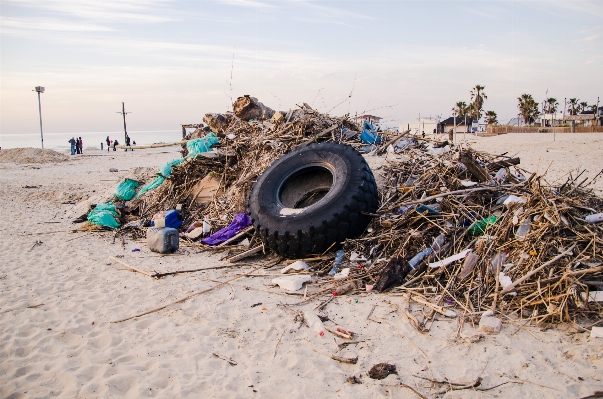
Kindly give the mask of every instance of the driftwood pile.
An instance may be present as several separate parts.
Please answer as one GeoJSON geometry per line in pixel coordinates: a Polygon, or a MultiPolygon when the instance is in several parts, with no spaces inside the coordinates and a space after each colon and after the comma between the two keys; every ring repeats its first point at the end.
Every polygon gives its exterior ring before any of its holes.
{"type": "MultiPolygon", "coordinates": [[[[574,322],[585,319],[601,321],[603,308],[597,301],[589,301],[589,292],[603,285],[603,224],[588,224],[584,216],[603,211],[603,200],[595,195],[588,182],[570,175],[560,187],[552,187],[540,176],[520,169],[519,159],[476,152],[468,148],[423,140],[406,134],[388,136],[381,147],[373,148],[372,155],[387,153],[387,163],[380,172],[387,182],[380,189],[380,206],[364,236],[344,241],[345,261],[341,268],[350,267],[349,276],[337,280],[327,275],[332,266],[333,254],[317,254],[311,269],[319,278],[305,294],[306,302],[352,291],[387,291],[393,294],[401,293],[443,315],[455,314],[452,309],[470,316],[489,310],[541,322],[574,322]],[[421,260],[414,256],[420,253],[425,255],[421,260]]],[[[140,217],[148,219],[156,212],[184,204],[184,228],[194,221],[206,219],[214,230],[228,225],[235,215],[246,211],[249,193],[255,180],[272,162],[291,150],[315,141],[343,142],[358,147],[366,147],[356,138],[361,128],[346,116],[334,117],[317,112],[305,103],[296,110],[287,112],[274,111],[247,95],[233,104],[234,114],[206,114],[204,122],[221,137],[214,158],[195,158],[174,167],[172,174],[159,188],[145,195],[138,204],[140,217]],[[214,197],[203,206],[194,206],[194,186],[209,175],[219,183],[214,197]]],[[[202,129],[194,134],[201,137],[202,129]]]]}
{"type": "MultiPolygon", "coordinates": [[[[343,246],[346,253],[359,260],[350,262],[350,276],[325,287],[324,294],[356,281],[356,287],[410,293],[417,302],[429,302],[437,313],[445,314],[449,306],[469,315],[479,314],[486,310],[493,310],[538,322],[575,322],[581,317],[600,321],[603,316],[603,307],[595,301],[588,301],[590,291],[603,286],[603,225],[586,223],[584,216],[603,211],[603,199],[595,195],[587,182],[571,176],[559,187],[549,187],[542,176],[530,175],[516,166],[520,160],[460,149],[432,156],[424,144],[416,144],[400,152],[400,160],[387,165],[382,173],[390,179],[381,191],[381,206],[366,234],[358,239],[346,241],[343,246]],[[411,268],[408,264],[411,259],[426,248],[432,253],[411,268]],[[446,259],[458,254],[460,259],[450,262],[446,259]]],[[[324,274],[332,267],[325,261],[318,270],[324,274]]]]}
{"type": "MultiPolygon", "coordinates": [[[[246,211],[248,197],[253,184],[259,175],[274,161],[295,148],[319,141],[333,141],[344,142],[352,136],[358,134],[360,129],[348,116],[334,117],[317,112],[305,103],[298,109],[287,112],[273,111],[252,97],[240,97],[233,105],[235,114],[207,114],[203,121],[209,124],[210,129],[219,134],[220,144],[214,147],[216,158],[200,158],[190,159],[172,169],[172,174],[161,186],[142,197],[139,206],[141,218],[149,219],[158,211],[175,208],[177,204],[184,204],[185,209],[183,213],[185,227],[194,221],[206,219],[214,230],[227,226],[235,215],[246,211]],[[211,175],[219,187],[211,202],[201,206],[191,204],[194,200],[194,188],[206,175],[211,175]],[[254,118],[258,115],[270,116],[268,120],[254,118]],[[340,133],[345,127],[347,134],[340,133]]],[[[204,136],[205,132],[202,128],[190,137],[204,136]]]]}

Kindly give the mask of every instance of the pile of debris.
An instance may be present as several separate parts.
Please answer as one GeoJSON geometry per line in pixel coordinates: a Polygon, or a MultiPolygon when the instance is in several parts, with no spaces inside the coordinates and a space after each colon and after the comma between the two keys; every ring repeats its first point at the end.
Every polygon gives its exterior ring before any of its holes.
{"type": "MultiPolygon", "coordinates": [[[[221,139],[211,153],[192,157],[183,149],[184,160],[171,168],[171,174],[156,188],[120,206],[122,221],[136,220],[135,231],[144,234],[142,229],[157,212],[173,209],[181,209],[184,227],[202,220],[212,231],[227,226],[237,215],[247,212],[247,202],[253,183],[272,162],[294,149],[319,141],[344,143],[375,156],[386,153],[386,163],[380,172],[386,183],[379,188],[380,206],[363,237],[345,240],[333,265],[334,252],[306,259],[319,282],[306,292],[307,301],[358,291],[385,291],[400,293],[442,315],[457,316],[453,308],[469,315],[502,313],[541,322],[574,322],[581,318],[600,320],[603,315],[602,298],[597,288],[603,285],[603,227],[600,223],[603,200],[595,195],[589,182],[570,175],[565,183],[558,187],[549,186],[542,177],[519,168],[519,159],[473,151],[470,147],[420,138],[404,133],[389,133],[386,143],[380,145],[376,137],[361,139],[361,128],[346,116],[336,117],[319,113],[306,104],[288,112],[274,111],[252,97],[243,96],[233,104],[234,113],[207,114],[203,120],[209,127],[199,128],[185,139],[201,139],[210,131],[221,139]]],[[[250,228],[234,238],[242,240],[247,233],[247,249],[239,249],[241,253],[258,254],[266,250],[250,228]]],[[[417,322],[416,327],[422,330],[425,321],[417,322]]],[[[235,254],[232,262],[243,257],[235,254]]]]}

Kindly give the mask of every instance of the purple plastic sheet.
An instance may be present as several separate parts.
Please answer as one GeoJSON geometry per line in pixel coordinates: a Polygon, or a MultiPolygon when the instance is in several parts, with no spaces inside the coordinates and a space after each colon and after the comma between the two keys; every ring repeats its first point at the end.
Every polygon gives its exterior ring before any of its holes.
{"type": "Polygon", "coordinates": [[[243,229],[251,225],[251,218],[245,213],[237,214],[229,226],[218,231],[210,236],[200,241],[204,244],[209,245],[217,245],[231,238],[243,229]]]}

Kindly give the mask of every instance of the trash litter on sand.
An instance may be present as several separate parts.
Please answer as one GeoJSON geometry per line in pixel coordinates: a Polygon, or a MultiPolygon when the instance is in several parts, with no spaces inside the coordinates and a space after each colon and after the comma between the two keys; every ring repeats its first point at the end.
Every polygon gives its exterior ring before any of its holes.
{"type": "MultiPolygon", "coordinates": [[[[600,288],[603,277],[602,198],[595,193],[591,182],[579,180],[571,172],[566,179],[552,186],[544,176],[521,169],[517,158],[474,151],[470,146],[418,137],[406,132],[376,132],[373,126],[359,125],[347,116],[336,117],[318,112],[305,103],[291,111],[275,111],[248,95],[236,100],[232,113],[204,115],[207,126],[197,125],[193,140],[213,137],[216,142],[210,145],[213,158],[192,156],[145,180],[134,201],[113,200],[115,205],[107,214],[114,229],[136,219],[139,224],[126,230],[136,238],[143,237],[153,215],[182,203],[181,214],[185,227],[202,220],[203,234],[193,237],[183,235],[181,239],[198,250],[229,251],[227,261],[273,254],[307,263],[310,267],[299,276],[312,276],[316,284],[307,285],[303,303],[323,300],[340,301],[332,294],[371,295],[365,292],[422,293],[419,299],[444,312],[462,309],[458,315],[492,309],[497,315],[513,314],[537,323],[575,322],[586,319],[585,326],[603,318],[603,310],[597,302],[588,302],[588,293],[600,288]],[[321,153],[314,158],[319,166],[327,155],[353,162],[359,180],[350,180],[354,193],[337,185],[341,176],[326,169],[306,167],[293,159],[321,153]],[[384,163],[372,171],[365,160],[383,153],[384,163]],[[271,201],[268,225],[264,222],[266,198],[271,201]],[[328,202],[332,207],[324,216],[316,210],[328,202]],[[357,152],[368,145],[371,154],[364,157],[357,152]],[[286,172],[271,166],[292,164],[286,172]],[[211,231],[219,231],[199,242],[195,240],[211,231]],[[331,201],[320,201],[335,194],[342,195],[331,201]],[[265,177],[270,174],[278,179],[278,185],[265,177]],[[248,248],[235,245],[247,238],[248,248]],[[307,176],[312,183],[301,190],[307,176]]],[[[500,326],[498,317],[483,315],[483,328],[495,332],[500,326]]]]}
{"type": "Polygon", "coordinates": [[[162,253],[162,254],[175,252],[179,247],[179,238],[177,229],[166,227],[161,228],[151,227],[147,229],[147,244],[150,250],[154,252],[162,253]]]}
{"type": "Polygon", "coordinates": [[[281,287],[279,288],[289,291],[296,291],[300,290],[303,286],[303,284],[309,281],[312,279],[310,275],[287,275],[289,276],[284,276],[273,279],[272,283],[281,287]]]}
{"type": "Polygon", "coordinates": [[[251,225],[251,219],[246,213],[236,215],[234,219],[230,225],[222,229],[210,236],[201,241],[203,243],[209,245],[217,245],[223,242],[236,235],[240,230],[251,225]]]}
{"type": "Polygon", "coordinates": [[[368,373],[370,378],[380,380],[385,378],[391,374],[397,374],[396,367],[395,365],[384,363],[380,363],[375,365],[370,369],[368,373]]]}

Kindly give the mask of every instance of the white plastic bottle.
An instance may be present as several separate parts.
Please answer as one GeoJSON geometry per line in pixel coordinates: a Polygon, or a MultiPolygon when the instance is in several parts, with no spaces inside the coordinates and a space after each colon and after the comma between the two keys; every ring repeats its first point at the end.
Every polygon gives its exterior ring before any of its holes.
{"type": "Polygon", "coordinates": [[[311,329],[316,332],[321,336],[324,336],[324,331],[325,329],[323,324],[321,320],[314,312],[310,311],[305,311],[304,313],[304,317],[306,322],[310,328],[311,329]]]}
{"type": "Polygon", "coordinates": [[[603,222],[603,213],[599,213],[597,214],[589,215],[585,217],[585,220],[590,223],[596,223],[603,222]]]}

